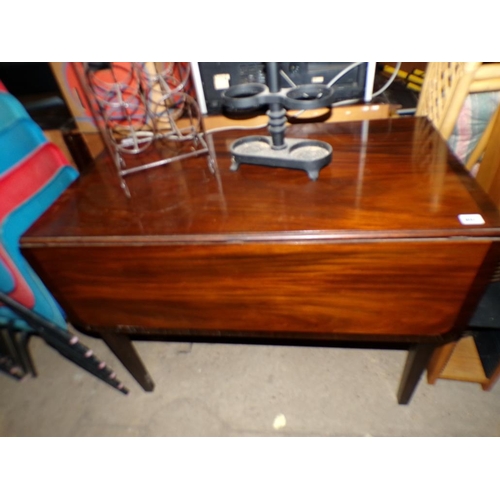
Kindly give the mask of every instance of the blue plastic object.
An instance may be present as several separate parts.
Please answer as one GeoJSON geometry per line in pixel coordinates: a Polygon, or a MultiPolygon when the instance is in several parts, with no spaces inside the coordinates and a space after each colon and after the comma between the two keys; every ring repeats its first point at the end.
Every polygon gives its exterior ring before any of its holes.
{"type": "Polygon", "coordinates": [[[30,119],[30,117],[26,110],[21,104],[15,97],[8,93],[4,93],[0,92],[0,132],[9,127],[13,125],[17,120],[22,119],[30,119]]]}
{"type": "Polygon", "coordinates": [[[14,122],[11,126],[4,128],[0,131],[0,176],[5,172],[21,161],[39,147],[48,142],[40,127],[30,119],[20,118],[14,122]]]}
{"type": "MultiPolygon", "coordinates": [[[[64,313],[36,274],[26,262],[19,249],[19,240],[22,235],[53,203],[59,196],[78,176],[78,172],[70,166],[64,166],[64,158],[57,153],[50,157],[50,150],[38,158],[37,152],[49,144],[40,127],[32,120],[26,110],[12,94],[0,92],[0,196],[6,196],[10,194],[2,191],[2,176],[12,169],[20,166],[29,158],[35,161],[36,168],[43,168],[47,161],[58,162],[49,164],[53,169],[55,165],[61,165],[54,175],[46,181],[34,195],[8,213],[0,223],[0,244],[11,260],[9,264],[0,261],[0,291],[10,293],[16,288],[16,279],[7,265],[14,265],[32,292],[35,302],[33,311],[60,326],[65,327],[64,313]]],[[[13,320],[18,328],[30,330],[32,329],[9,308],[0,306],[0,324],[13,320]]]]}
{"type": "MultiPolygon", "coordinates": [[[[78,177],[78,173],[74,168],[67,166],[61,169],[46,186],[41,189],[37,194],[6,217],[0,229],[1,243],[12,260],[27,282],[35,297],[35,305],[33,310],[49,320],[64,328],[66,324],[62,310],[36,274],[26,262],[19,249],[19,240],[22,235],[54,202],[65,189],[78,177]]],[[[6,312],[0,308],[0,315],[6,312]]]]}
{"type": "Polygon", "coordinates": [[[0,261],[0,290],[5,293],[9,293],[13,290],[15,285],[13,277],[11,273],[3,263],[4,262],[0,261]]]}

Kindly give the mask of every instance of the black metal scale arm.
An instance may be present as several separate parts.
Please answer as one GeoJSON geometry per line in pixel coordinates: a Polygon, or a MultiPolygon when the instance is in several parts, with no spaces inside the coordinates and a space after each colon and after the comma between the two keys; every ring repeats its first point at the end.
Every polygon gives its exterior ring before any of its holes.
{"type": "Polygon", "coordinates": [[[253,136],[245,137],[236,141],[231,145],[232,161],[231,170],[236,171],[241,163],[275,167],[298,169],[306,171],[311,180],[316,180],[319,176],[320,169],[329,164],[332,158],[332,149],[330,145],[322,141],[299,139],[285,139],[286,119],[286,109],[308,110],[331,105],[334,100],[334,92],[332,88],[325,85],[315,84],[299,85],[290,89],[279,89],[278,78],[278,64],[270,62],[266,64],[267,81],[268,86],[258,83],[245,84],[237,85],[226,90],[222,96],[223,105],[230,109],[237,110],[248,109],[268,105],[269,127],[270,137],[262,136],[253,136]]]}

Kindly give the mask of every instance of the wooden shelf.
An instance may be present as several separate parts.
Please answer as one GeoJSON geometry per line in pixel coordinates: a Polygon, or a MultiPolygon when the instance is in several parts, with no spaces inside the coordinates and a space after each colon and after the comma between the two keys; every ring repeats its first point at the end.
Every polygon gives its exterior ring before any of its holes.
{"type": "Polygon", "coordinates": [[[473,335],[467,335],[455,343],[448,344],[436,350],[429,364],[427,373],[428,383],[433,384],[439,379],[443,379],[477,383],[481,385],[484,390],[489,390],[493,387],[500,375],[500,362],[496,363],[496,367],[492,369],[489,378],[485,373],[484,367],[473,335]]]}
{"type": "Polygon", "coordinates": [[[447,364],[439,377],[444,379],[474,382],[481,384],[487,383],[488,379],[485,374],[473,336],[468,336],[461,339],[457,344],[447,364]]]}

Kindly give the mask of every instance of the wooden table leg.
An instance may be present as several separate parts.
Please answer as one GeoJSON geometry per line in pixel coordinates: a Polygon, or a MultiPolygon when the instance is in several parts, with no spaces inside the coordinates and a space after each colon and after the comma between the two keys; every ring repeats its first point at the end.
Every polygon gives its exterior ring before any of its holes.
{"type": "Polygon", "coordinates": [[[417,385],[421,377],[436,346],[429,344],[415,344],[410,347],[399,388],[398,393],[398,404],[407,404],[410,400],[417,385]]]}
{"type": "Polygon", "coordinates": [[[100,333],[100,335],[104,341],[124,366],[130,373],[144,390],[150,392],[154,390],[154,383],[151,377],[147,371],[140,357],[128,336],[114,333],[100,333]]]}
{"type": "Polygon", "coordinates": [[[487,391],[491,390],[497,381],[500,377],[500,363],[499,363],[493,373],[490,377],[488,381],[488,382],[481,384],[483,389],[483,390],[487,391]]]}

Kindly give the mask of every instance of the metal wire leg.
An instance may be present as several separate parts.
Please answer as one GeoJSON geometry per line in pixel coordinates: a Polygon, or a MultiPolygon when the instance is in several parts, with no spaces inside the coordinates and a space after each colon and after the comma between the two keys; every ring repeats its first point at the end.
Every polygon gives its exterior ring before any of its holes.
{"type": "Polygon", "coordinates": [[[22,380],[27,373],[21,363],[11,335],[10,328],[6,327],[0,329],[0,371],[18,380],[22,380]]]}
{"type": "Polygon", "coordinates": [[[14,332],[12,336],[17,353],[22,366],[25,372],[28,373],[33,377],[37,377],[37,374],[30,351],[28,346],[31,335],[27,332],[22,331],[14,332]]]}

